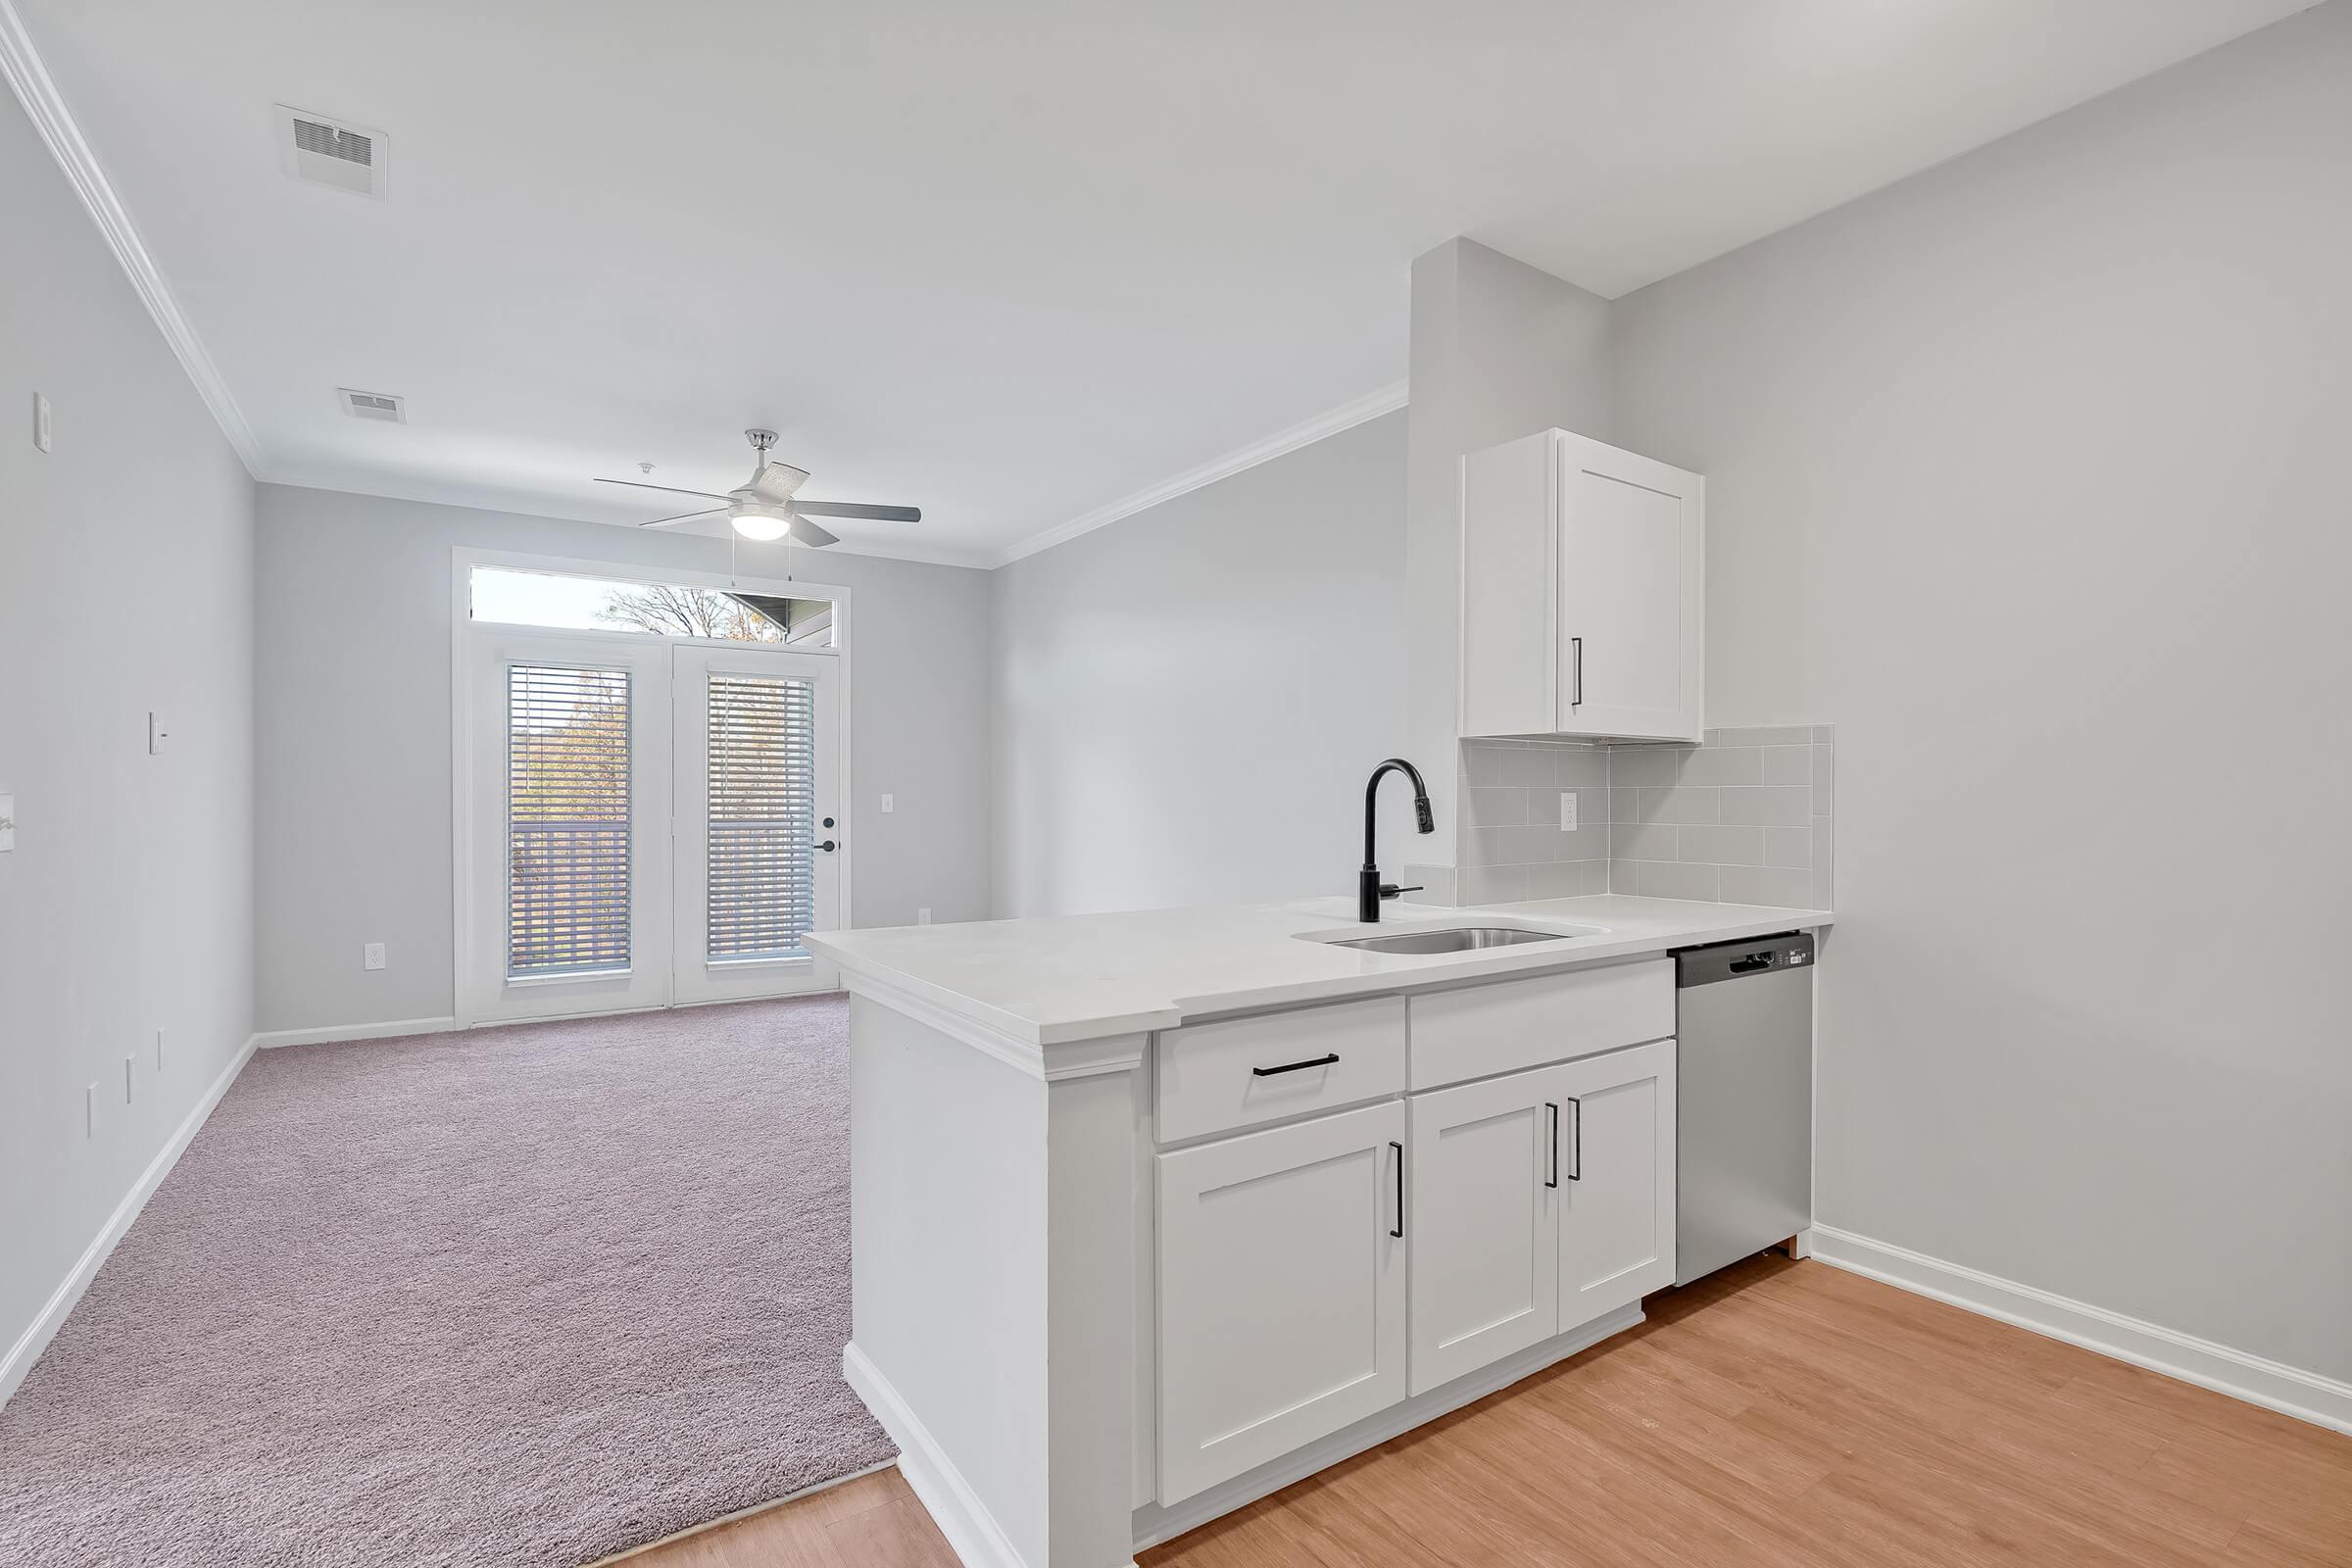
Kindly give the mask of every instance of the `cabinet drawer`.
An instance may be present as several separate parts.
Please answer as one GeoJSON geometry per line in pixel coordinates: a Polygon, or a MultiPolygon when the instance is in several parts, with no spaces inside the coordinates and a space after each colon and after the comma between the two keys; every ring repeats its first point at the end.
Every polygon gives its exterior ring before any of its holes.
{"type": "Polygon", "coordinates": [[[1167,1030],[1158,1035],[1154,1054],[1158,1140],[1169,1143],[1402,1093],[1406,1078],[1406,1003],[1394,997],[1167,1030]]]}
{"type": "Polygon", "coordinates": [[[1670,1037],[1675,1031],[1674,963],[1668,957],[1421,995],[1410,999],[1410,1088],[1419,1090],[1670,1037]]]}

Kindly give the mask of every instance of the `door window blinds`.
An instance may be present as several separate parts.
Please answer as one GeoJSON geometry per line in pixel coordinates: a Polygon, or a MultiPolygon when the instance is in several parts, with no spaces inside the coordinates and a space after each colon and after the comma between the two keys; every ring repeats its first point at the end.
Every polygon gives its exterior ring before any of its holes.
{"type": "Polygon", "coordinates": [[[713,962],[805,956],[802,939],[814,918],[815,690],[809,681],[765,679],[713,673],[708,684],[707,958],[713,962]]]}
{"type": "Polygon", "coordinates": [[[630,690],[627,670],[514,664],[508,671],[509,975],[514,978],[625,970],[630,965],[630,690]]]}

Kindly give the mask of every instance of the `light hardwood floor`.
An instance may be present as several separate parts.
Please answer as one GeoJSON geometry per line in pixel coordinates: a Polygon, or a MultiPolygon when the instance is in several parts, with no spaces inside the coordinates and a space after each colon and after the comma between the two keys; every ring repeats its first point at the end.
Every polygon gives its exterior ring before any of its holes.
{"type": "MultiPolygon", "coordinates": [[[[1646,1324],[1500,1393],[1140,1556],[1144,1568],[1509,1564],[1899,1568],[2018,1564],[2107,1568],[2352,1568],[2352,1440],[1826,1266],[1766,1257],[1651,1300],[1646,1324]]],[[[955,1558],[894,1469],[628,1558],[629,1568],[955,1568],[955,1558]]]]}

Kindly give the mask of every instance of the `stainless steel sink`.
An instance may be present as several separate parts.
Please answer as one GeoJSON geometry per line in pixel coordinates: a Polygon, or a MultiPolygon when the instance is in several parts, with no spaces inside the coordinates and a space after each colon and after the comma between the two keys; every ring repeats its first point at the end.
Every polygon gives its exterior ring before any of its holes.
{"type": "Polygon", "coordinates": [[[1477,926],[1409,930],[1370,937],[1321,939],[1331,945],[1388,954],[1426,955],[1451,953],[1564,940],[1600,933],[1601,928],[1573,927],[1555,932],[1499,926],[1477,926]]]}

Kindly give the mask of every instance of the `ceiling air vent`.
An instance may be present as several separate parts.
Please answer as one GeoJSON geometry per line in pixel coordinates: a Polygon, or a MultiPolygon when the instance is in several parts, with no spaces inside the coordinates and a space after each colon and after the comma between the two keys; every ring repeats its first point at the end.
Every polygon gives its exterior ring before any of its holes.
{"type": "Polygon", "coordinates": [[[346,413],[357,417],[394,422],[405,422],[405,401],[397,396],[373,393],[341,387],[337,392],[346,413]]]}
{"type": "Polygon", "coordinates": [[[282,105],[274,107],[275,134],[282,171],[296,180],[379,199],[385,195],[388,143],[382,133],[282,105]]]}

